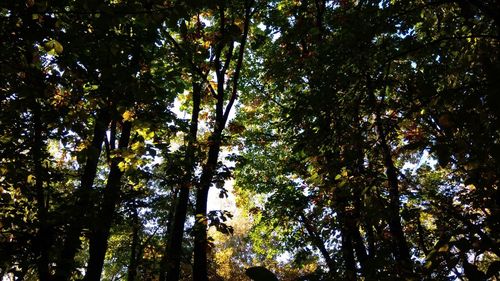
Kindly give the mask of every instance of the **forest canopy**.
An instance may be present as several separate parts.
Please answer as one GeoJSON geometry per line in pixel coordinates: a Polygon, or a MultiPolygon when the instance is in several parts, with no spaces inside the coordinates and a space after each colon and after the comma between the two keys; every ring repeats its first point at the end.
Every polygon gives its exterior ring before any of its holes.
{"type": "Polygon", "coordinates": [[[1,0],[0,13],[0,279],[55,281],[78,280],[154,280],[167,281],[250,280],[500,280],[500,3],[495,0],[231,0],[103,0],[1,0]]]}

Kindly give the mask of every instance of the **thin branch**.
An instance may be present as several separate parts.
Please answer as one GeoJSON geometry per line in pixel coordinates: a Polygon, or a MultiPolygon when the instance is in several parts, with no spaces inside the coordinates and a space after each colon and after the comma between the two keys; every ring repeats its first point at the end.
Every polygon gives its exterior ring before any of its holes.
{"type": "MultiPolygon", "coordinates": [[[[217,95],[207,78],[208,76],[208,71],[207,73],[203,73],[203,71],[197,67],[195,63],[189,58],[186,58],[188,61],[193,70],[202,78],[203,82],[205,82],[209,90],[214,97],[218,96],[217,95]]],[[[186,56],[185,55],[186,51],[182,48],[176,40],[172,37],[168,31],[164,31],[167,38],[174,46],[177,50],[181,56],[188,57],[186,56]]]]}
{"type": "Polygon", "coordinates": [[[256,88],[262,93],[271,101],[275,103],[277,105],[282,109],[287,109],[287,107],[286,107],[278,101],[272,96],[268,93],[267,92],[262,85],[259,85],[255,83],[252,83],[251,86],[256,88]]]}
{"type": "Polygon", "coordinates": [[[106,157],[107,159],[108,165],[111,165],[110,144],[109,140],[108,139],[107,134],[104,139],[106,153],[106,157]]]}
{"type": "Polygon", "coordinates": [[[232,91],[230,99],[228,103],[224,112],[223,119],[223,124],[226,123],[229,116],[229,113],[237,97],[238,83],[239,78],[243,62],[244,55],[246,43],[249,31],[251,8],[253,1],[249,3],[245,3],[247,4],[245,8],[245,14],[244,29],[240,46],[239,50],[237,63],[233,80],[232,91]]]}
{"type": "Polygon", "coordinates": [[[226,58],[224,64],[222,68],[222,72],[225,76],[225,72],[226,73],[230,63],[232,59],[234,47],[234,42],[232,39],[229,45],[229,49],[226,53],[226,58]]]}

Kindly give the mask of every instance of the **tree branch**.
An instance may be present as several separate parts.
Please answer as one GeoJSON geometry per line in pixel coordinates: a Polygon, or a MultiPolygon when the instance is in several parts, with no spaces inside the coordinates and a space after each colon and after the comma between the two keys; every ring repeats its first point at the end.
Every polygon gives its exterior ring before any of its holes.
{"type": "Polygon", "coordinates": [[[251,11],[251,7],[253,3],[253,0],[251,0],[250,3],[248,2],[245,3],[245,14],[244,29],[238,55],[238,58],[233,81],[231,96],[227,105],[224,112],[223,123],[224,124],[226,123],[229,116],[229,113],[237,97],[237,93],[238,87],[237,89],[240,73],[242,68],[245,48],[249,30],[251,11]]]}

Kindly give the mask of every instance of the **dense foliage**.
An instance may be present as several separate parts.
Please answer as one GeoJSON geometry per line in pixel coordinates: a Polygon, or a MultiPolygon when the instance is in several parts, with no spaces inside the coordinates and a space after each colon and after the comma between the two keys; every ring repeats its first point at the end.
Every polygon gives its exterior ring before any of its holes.
{"type": "Polygon", "coordinates": [[[143,1],[133,0],[86,1],[5,0],[0,5],[0,238],[0,278],[11,280],[270,280],[496,280],[500,278],[500,215],[499,211],[500,139],[500,7],[499,1],[421,0],[408,1],[332,0],[143,1]],[[229,204],[218,208],[215,199],[229,204]]]}

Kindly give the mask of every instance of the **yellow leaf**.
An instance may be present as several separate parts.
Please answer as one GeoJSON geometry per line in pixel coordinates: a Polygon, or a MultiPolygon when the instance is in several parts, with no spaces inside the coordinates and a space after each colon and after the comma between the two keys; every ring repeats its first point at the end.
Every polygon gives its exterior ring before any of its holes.
{"type": "Polygon", "coordinates": [[[50,53],[55,54],[61,54],[63,51],[63,47],[61,43],[54,39],[50,39],[52,40],[47,41],[44,45],[45,50],[50,53]]]}
{"type": "Polygon", "coordinates": [[[448,244],[446,244],[444,245],[438,249],[438,252],[447,252],[449,248],[448,244]]]}
{"type": "Polygon", "coordinates": [[[138,129],[137,132],[144,140],[149,140],[153,138],[155,133],[147,128],[141,128],[143,129],[138,129]]]}
{"type": "Polygon", "coordinates": [[[153,139],[155,134],[153,131],[151,132],[150,132],[146,135],[146,139],[149,139],[147,140],[152,139],[153,139]]]}
{"type": "Polygon", "coordinates": [[[118,166],[121,172],[124,172],[125,171],[127,167],[126,163],[122,162],[121,162],[117,164],[119,165],[118,166]]]}
{"type": "Polygon", "coordinates": [[[142,148],[143,146],[143,144],[139,142],[136,142],[132,144],[131,149],[134,151],[136,151],[142,148]]]}
{"type": "Polygon", "coordinates": [[[134,113],[131,111],[128,110],[124,112],[122,116],[124,121],[132,121],[134,118],[134,113]]]}
{"type": "Polygon", "coordinates": [[[54,40],[53,39],[54,43],[54,51],[55,49],[56,53],[61,54],[63,52],[63,48],[62,43],[61,45],[58,41],[54,40]]]}
{"type": "Polygon", "coordinates": [[[27,183],[32,184],[35,182],[35,176],[30,174],[31,175],[28,175],[27,179],[27,183]]]}

